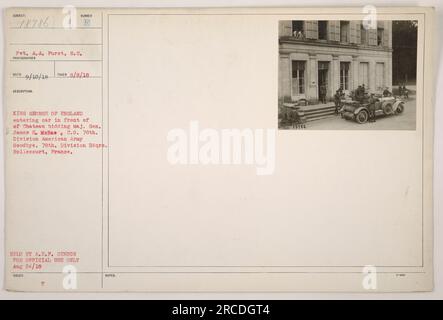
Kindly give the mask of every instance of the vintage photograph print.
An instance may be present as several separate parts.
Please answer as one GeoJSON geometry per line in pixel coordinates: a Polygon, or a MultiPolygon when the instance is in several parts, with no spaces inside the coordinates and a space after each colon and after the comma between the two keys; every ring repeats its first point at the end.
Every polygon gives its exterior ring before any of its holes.
{"type": "Polygon", "coordinates": [[[278,125],[279,129],[348,130],[416,130],[416,94],[417,44],[418,22],[410,20],[400,21],[382,20],[370,22],[365,21],[325,20],[321,21],[311,20],[279,20],[279,46],[278,125]]]}

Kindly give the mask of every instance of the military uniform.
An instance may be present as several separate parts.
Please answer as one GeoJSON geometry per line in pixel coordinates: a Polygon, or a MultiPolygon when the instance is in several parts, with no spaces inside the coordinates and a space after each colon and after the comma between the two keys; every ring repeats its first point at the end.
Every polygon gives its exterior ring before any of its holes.
{"type": "Polygon", "coordinates": [[[355,92],[355,99],[360,102],[362,102],[364,95],[364,90],[362,86],[358,86],[358,87],[355,92]]]}
{"type": "Polygon", "coordinates": [[[341,90],[337,90],[334,96],[335,110],[335,114],[337,114],[338,115],[340,107],[341,107],[341,99],[342,95],[340,91],[341,90]]]}
{"type": "Polygon", "coordinates": [[[366,91],[364,83],[361,88],[361,95],[360,102],[363,103],[365,99],[366,95],[366,91]]]}
{"type": "Polygon", "coordinates": [[[375,111],[376,107],[375,105],[377,100],[372,94],[369,99],[368,109],[369,113],[369,122],[376,122],[375,111]]]}

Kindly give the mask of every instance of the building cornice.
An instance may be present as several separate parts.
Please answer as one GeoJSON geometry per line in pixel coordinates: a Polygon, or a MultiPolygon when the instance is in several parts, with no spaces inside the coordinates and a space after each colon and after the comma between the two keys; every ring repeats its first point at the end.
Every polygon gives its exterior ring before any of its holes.
{"type": "Polygon", "coordinates": [[[290,44],[303,45],[314,46],[327,47],[345,49],[363,50],[367,50],[385,52],[393,52],[392,48],[378,46],[362,45],[360,44],[342,43],[330,41],[323,41],[304,39],[297,39],[294,37],[289,36],[279,37],[279,44],[290,44]]]}

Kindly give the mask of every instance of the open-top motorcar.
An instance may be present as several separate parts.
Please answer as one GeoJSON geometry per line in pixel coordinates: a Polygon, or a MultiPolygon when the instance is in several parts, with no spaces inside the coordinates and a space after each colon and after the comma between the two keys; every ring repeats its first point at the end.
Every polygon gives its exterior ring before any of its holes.
{"type": "MultiPolygon", "coordinates": [[[[354,99],[349,100],[347,99],[343,100],[342,103],[343,107],[342,112],[343,117],[347,120],[353,120],[361,124],[366,123],[369,119],[370,114],[369,107],[369,102],[367,97],[359,101],[354,99]]],[[[395,96],[383,97],[375,97],[375,116],[380,116],[382,115],[387,116],[392,115],[399,114],[403,113],[405,106],[404,101],[395,96]]]]}

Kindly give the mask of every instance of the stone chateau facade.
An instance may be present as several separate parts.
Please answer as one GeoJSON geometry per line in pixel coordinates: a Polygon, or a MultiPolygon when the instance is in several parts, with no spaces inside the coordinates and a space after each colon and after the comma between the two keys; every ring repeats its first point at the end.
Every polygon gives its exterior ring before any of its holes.
{"type": "Polygon", "coordinates": [[[290,21],[279,21],[279,99],[285,101],[295,101],[301,99],[306,99],[310,101],[318,101],[321,89],[325,93],[328,100],[332,99],[336,91],[341,85],[346,92],[354,90],[360,85],[364,85],[369,92],[380,92],[387,87],[392,93],[392,21],[378,21],[376,28],[366,29],[361,21],[290,21]]]}

